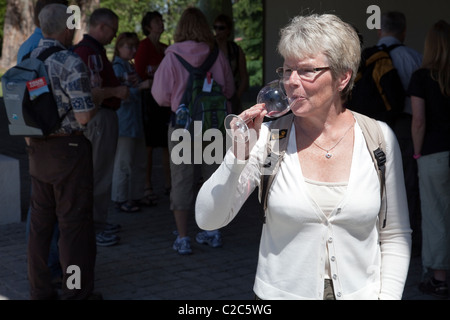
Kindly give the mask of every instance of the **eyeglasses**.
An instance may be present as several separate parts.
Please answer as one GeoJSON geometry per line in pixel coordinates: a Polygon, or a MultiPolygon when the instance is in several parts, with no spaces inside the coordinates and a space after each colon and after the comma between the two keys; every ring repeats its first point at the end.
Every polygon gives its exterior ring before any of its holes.
{"type": "Polygon", "coordinates": [[[213,26],[214,30],[224,31],[226,28],[226,26],[220,25],[215,25],[213,26]]]}
{"type": "Polygon", "coordinates": [[[116,35],[118,30],[110,25],[106,23],[104,24],[109,27],[110,29],[111,27],[111,29],[114,33],[114,35],[116,35]]]}
{"type": "Polygon", "coordinates": [[[276,69],[276,72],[280,78],[284,78],[285,79],[290,78],[290,77],[294,71],[296,71],[299,77],[304,80],[314,80],[315,77],[318,72],[325,70],[329,70],[331,68],[329,67],[305,68],[302,68],[294,69],[280,67],[276,69]]]}

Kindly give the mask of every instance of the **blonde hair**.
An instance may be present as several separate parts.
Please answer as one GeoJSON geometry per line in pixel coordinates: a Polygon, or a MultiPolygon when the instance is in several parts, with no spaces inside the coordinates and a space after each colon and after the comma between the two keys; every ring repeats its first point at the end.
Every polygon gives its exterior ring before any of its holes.
{"type": "Polygon", "coordinates": [[[119,52],[119,48],[127,44],[127,45],[132,46],[138,48],[139,43],[139,39],[137,34],[134,32],[122,32],[117,38],[114,50],[113,59],[113,61],[116,56],[120,57],[119,52]]]}
{"type": "Polygon", "coordinates": [[[431,75],[434,80],[438,82],[443,95],[450,96],[450,25],[443,20],[441,20],[434,24],[427,34],[425,42],[422,66],[423,67],[431,70],[431,75]]]}
{"type": "Polygon", "coordinates": [[[301,59],[314,57],[321,53],[326,56],[332,73],[335,79],[349,70],[352,70],[352,76],[347,86],[341,93],[341,98],[345,101],[353,88],[354,80],[356,76],[360,62],[361,54],[361,49],[359,37],[354,27],[347,23],[343,22],[340,18],[335,15],[329,14],[314,14],[306,16],[298,16],[292,19],[289,24],[280,31],[281,37],[278,46],[278,51],[284,59],[290,58],[301,59]]]}
{"type": "Polygon", "coordinates": [[[174,36],[174,42],[180,42],[190,40],[197,42],[203,42],[208,44],[212,49],[215,42],[214,36],[211,30],[206,17],[200,9],[193,7],[189,7],[183,12],[181,17],[177,25],[176,30],[174,36]]]}

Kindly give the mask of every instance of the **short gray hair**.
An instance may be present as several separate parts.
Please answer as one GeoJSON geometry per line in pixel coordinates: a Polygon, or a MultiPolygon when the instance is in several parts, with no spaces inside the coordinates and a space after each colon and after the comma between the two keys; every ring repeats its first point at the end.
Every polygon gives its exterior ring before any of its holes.
{"type": "Polygon", "coordinates": [[[352,70],[352,76],[346,88],[342,91],[341,96],[344,101],[347,98],[353,87],[354,81],[359,67],[361,56],[361,49],[359,37],[354,27],[343,21],[335,15],[329,14],[313,14],[306,16],[298,16],[293,18],[287,26],[283,28],[280,32],[281,37],[278,46],[278,51],[284,59],[290,58],[299,59],[310,58],[322,53],[327,57],[332,74],[335,79],[349,70],[352,70]]]}
{"type": "Polygon", "coordinates": [[[44,35],[48,36],[52,36],[60,34],[67,28],[67,19],[71,16],[67,12],[67,6],[60,4],[51,4],[47,5],[43,8],[39,14],[40,27],[44,35]]]}
{"type": "Polygon", "coordinates": [[[99,9],[95,9],[89,18],[89,26],[95,27],[101,23],[113,22],[117,20],[118,22],[119,18],[115,12],[110,9],[106,8],[97,8],[99,9]]]}

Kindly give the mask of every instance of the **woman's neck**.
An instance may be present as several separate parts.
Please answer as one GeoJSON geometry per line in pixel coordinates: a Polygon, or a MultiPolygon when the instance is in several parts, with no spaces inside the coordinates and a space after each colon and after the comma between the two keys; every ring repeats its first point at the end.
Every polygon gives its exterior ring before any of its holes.
{"type": "Polygon", "coordinates": [[[148,37],[148,38],[155,46],[159,44],[160,36],[159,34],[150,33],[147,37],[148,37]]]}

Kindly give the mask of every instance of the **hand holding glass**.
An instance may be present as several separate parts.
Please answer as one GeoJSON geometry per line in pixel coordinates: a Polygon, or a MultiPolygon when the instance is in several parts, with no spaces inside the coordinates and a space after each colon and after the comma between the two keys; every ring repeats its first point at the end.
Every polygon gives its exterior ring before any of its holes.
{"type": "MultiPolygon", "coordinates": [[[[257,104],[265,103],[265,108],[267,111],[266,117],[271,118],[277,118],[282,116],[289,112],[290,108],[289,100],[285,92],[282,80],[274,80],[265,85],[259,92],[257,98],[257,104]]],[[[228,134],[234,139],[240,142],[246,142],[249,138],[249,132],[248,123],[253,120],[252,118],[242,119],[239,115],[231,114],[225,118],[225,127],[228,134]]]]}

